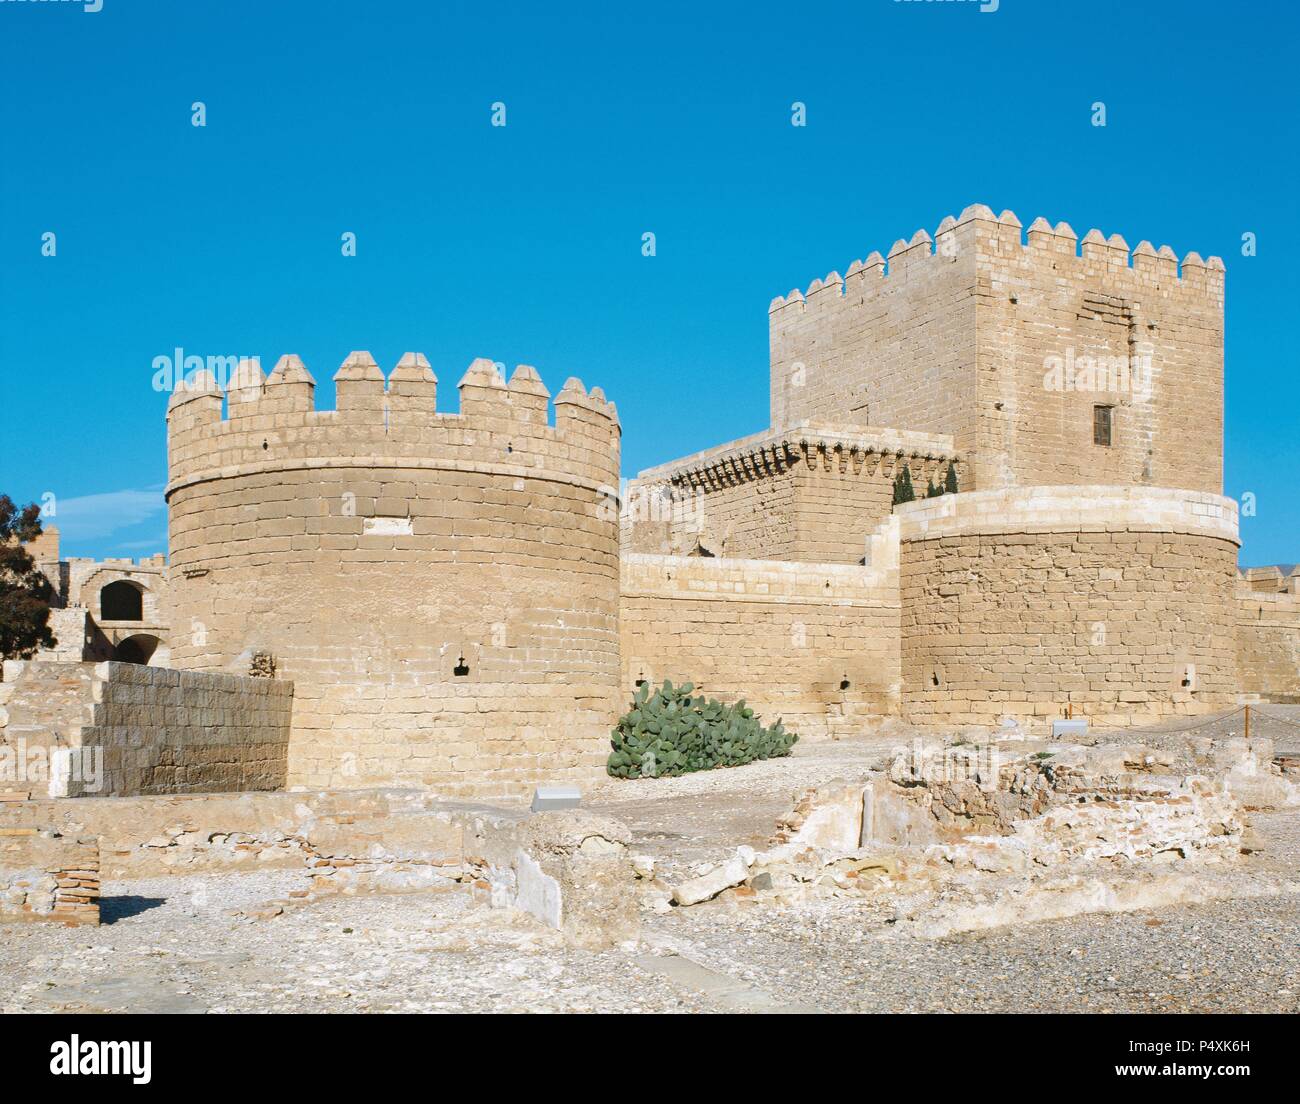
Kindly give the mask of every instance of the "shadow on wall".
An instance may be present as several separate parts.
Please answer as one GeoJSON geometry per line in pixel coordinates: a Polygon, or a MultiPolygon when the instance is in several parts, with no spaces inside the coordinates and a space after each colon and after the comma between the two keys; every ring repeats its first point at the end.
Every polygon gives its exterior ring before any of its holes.
{"type": "Polygon", "coordinates": [[[123,580],[117,580],[103,587],[100,592],[100,619],[106,621],[143,621],[143,590],[139,585],[123,580]]]}
{"type": "Polygon", "coordinates": [[[160,641],[158,637],[150,634],[137,634],[121,640],[113,649],[112,659],[119,662],[147,665],[153,657],[158,648],[160,641]]]}

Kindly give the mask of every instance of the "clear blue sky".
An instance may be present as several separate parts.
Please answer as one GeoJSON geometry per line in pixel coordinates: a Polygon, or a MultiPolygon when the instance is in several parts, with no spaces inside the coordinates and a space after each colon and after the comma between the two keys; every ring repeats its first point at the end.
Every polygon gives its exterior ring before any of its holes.
{"type": "Polygon", "coordinates": [[[426,352],[448,394],[474,355],[534,364],[554,392],[571,373],[604,388],[622,412],[625,474],[767,426],[767,306],[771,298],[978,202],[1056,221],[1224,258],[1228,268],[1226,493],[1254,492],[1259,515],[1243,520],[1244,564],[1299,560],[1300,400],[1297,388],[1296,11],[1293,3],[1002,0],[994,13],[969,2],[678,5],[359,2],[108,0],[94,13],[77,2],[0,2],[0,489],[24,501],[55,493],[68,553],[130,556],[165,549],[165,396],[151,390],[152,360],[178,347],[199,355],[302,355],[331,406],[330,376],[350,349],[369,349],[387,370],[406,349],[426,352]],[[789,125],[794,100],[807,103],[807,128],[789,125]],[[507,104],[507,127],[489,126],[492,102],[507,104]],[[1242,233],[1258,234],[1258,256],[1241,257],[1242,233]],[[340,234],[357,234],[357,257],[341,256],[340,234]],[[1107,127],[1091,126],[1092,103],[1107,103],[1107,127]],[[643,232],[657,234],[657,257],[641,256],[643,232]],[[57,257],[40,256],[45,232],[57,234],[57,257]],[[206,104],[207,127],[191,126],[193,102],[206,104]]]}

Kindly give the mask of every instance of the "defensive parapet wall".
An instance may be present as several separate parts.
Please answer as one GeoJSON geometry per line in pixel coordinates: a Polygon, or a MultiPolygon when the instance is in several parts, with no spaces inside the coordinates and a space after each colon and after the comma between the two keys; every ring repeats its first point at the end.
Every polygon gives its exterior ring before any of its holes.
{"type": "Polygon", "coordinates": [[[360,457],[369,463],[382,458],[396,467],[427,468],[431,466],[484,470],[497,474],[540,473],[589,486],[617,487],[619,426],[616,410],[597,387],[588,393],[580,380],[570,378],[554,400],[555,422],[549,425],[550,395],[534,368],[520,365],[507,385],[494,361],[476,359],[459,383],[460,413],[437,412],[437,378],[421,354],[406,353],[387,379],[368,352],[353,352],[335,375],[336,410],[316,410],[313,378],[297,356],[282,357],[268,378],[255,360],[243,359],[223,395],[211,373],[201,372],[173,394],[168,411],[169,501],[178,490],[209,478],[307,468],[345,468],[360,457]]]}
{"type": "Polygon", "coordinates": [[[1240,690],[1246,694],[1258,695],[1268,700],[1300,704],[1300,593],[1256,590],[1243,581],[1238,583],[1236,594],[1237,621],[1236,632],[1240,673],[1240,690]]]}
{"type": "Polygon", "coordinates": [[[804,423],[786,430],[769,430],[641,472],[625,496],[623,518],[624,547],[627,551],[664,554],[709,554],[731,558],[850,564],[863,563],[870,535],[890,516],[895,475],[906,465],[919,495],[930,481],[943,484],[950,463],[961,483],[967,467],[949,437],[874,427],[848,428],[804,423]]]}
{"type": "Polygon", "coordinates": [[[387,380],[368,353],[353,353],[336,375],[337,411],[314,410],[311,377],[297,357],[284,357],[265,381],[255,363],[243,362],[227,388],[228,415],[213,381],[202,378],[174,398],[169,413],[171,585],[174,666],[245,673],[254,661],[296,682],[288,780],[291,785],[359,786],[395,782],[438,786],[442,792],[487,797],[517,796],[533,783],[597,770],[618,679],[617,598],[619,427],[613,404],[571,379],[555,398],[555,425],[548,424],[548,394],[533,368],[519,367],[508,386],[492,361],[476,360],[460,383],[460,414],[436,410],[436,379],[423,356],[407,353],[387,380]]]}
{"type": "Polygon", "coordinates": [[[1237,505],[1229,498],[1183,491],[1097,486],[973,492],[899,506],[902,699],[904,719],[923,724],[998,724],[1004,716],[1039,724],[1070,710],[1098,725],[1128,725],[1172,715],[1213,711],[1234,704],[1237,685],[1236,608],[1237,505]]]}
{"type": "Polygon", "coordinates": [[[636,554],[622,557],[621,625],[624,692],[630,695],[638,682],[694,682],[705,693],[726,700],[745,699],[769,723],[779,717],[803,738],[855,736],[899,709],[897,526],[891,520],[876,535],[876,552],[870,567],[636,554]]]}
{"type": "Polygon", "coordinates": [[[972,462],[971,487],[1119,483],[1177,487],[1217,493],[1221,490],[1224,265],[1221,259],[1188,252],[1180,263],[1172,248],[1142,241],[1131,251],[1122,237],[1092,229],[1080,240],[1068,224],[1036,219],[1024,235],[1015,213],[976,205],[942,221],[933,238],[925,229],[894,245],[886,259],[876,252],[852,265],[843,279],[836,271],[770,305],[772,424],[779,428],[806,419],[882,425],[949,435],[972,462]],[[1113,407],[1114,435],[1110,445],[1093,444],[1093,407],[1113,407]],[[1047,378],[1058,360],[1060,382],[1047,378]]]}

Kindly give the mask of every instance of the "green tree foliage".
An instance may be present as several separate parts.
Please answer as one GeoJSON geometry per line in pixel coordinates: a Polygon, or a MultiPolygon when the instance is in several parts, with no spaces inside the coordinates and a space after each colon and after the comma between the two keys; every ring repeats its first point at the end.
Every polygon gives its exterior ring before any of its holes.
{"type": "Polygon", "coordinates": [[[905,464],[895,477],[893,492],[893,505],[897,505],[915,500],[915,494],[912,484],[909,466],[905,464]]]}
{"type": "Polygon", "coordinates": [[[958,493],[958,479],[954,464],[951,460],[947,469],[944,484],[944,489],[945,493],[955,494],[958,493]]]}
{"type": "Polygon", "coordinates": [[[31,503],[20,511],[7,495],[0,495],[0,659],[29,659],[39,647],[53,647],[56,642],[48,624],[53,589],[48,579],[36,567],[34,560],[24,546],[41,535],[40,508],[31,503]]]}

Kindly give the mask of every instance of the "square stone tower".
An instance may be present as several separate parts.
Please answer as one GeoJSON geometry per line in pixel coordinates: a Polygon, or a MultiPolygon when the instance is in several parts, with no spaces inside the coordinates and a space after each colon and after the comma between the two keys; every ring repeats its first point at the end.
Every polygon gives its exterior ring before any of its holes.
{"type": "Polygon", "coordinates": [[[1081,244],[1068,224],[1035,220],[1024,239],[1017,216],[977,205],[943,221],[933,238],[924,230],[894,245],[886,259],[877,254],[775,302],[770,309],[772,428],[784,430],[805,421],[949,435],[969,464],[964,490],[1050,485],[1143,485],[1218,493],[1222,491],[1224,265],[1190,252],[1180,264],[1170,247],[1141,242],[1132,252],[1121,237],[1089,230],[1081,244]]]}

